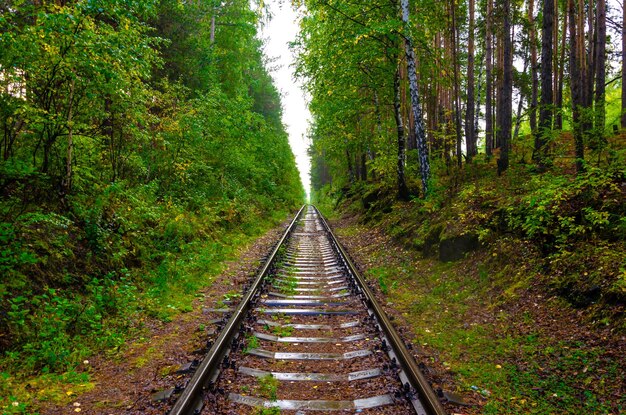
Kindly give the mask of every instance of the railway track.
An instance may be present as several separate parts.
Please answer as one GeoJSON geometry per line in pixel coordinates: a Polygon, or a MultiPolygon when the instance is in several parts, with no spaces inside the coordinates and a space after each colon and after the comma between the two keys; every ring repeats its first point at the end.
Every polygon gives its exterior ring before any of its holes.
{"type": "Polygon", "coordinates": [[[370,414],[404,414],[441,415],[445,412],[396,332],[323,218],[313,206],[304,206],[296,216],[235,309],[209,311],[230,313],[229,319],[175,402],[169,415],[208,414],[304,414],[331,411],[370,414]]]}

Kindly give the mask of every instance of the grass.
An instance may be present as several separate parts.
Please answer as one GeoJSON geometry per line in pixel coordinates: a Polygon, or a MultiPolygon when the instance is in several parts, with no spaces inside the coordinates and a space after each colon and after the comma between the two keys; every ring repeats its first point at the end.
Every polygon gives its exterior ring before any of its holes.
{"type": "Polygon", "coordinates": [[[259,395],[268,399],[271,401],[277,401],[277,393],[279,385],[279,381],[275,378],[274,378],[272,374],[269,374],[258,379],[257,391],[259,395]]]}
{"type": "Polygon", "coordinates": [[[298,271],[296,267],[291,266],[283,268],[285,273],[285,275],[281,278],[284,280],[276,284],[282,294],[289,295],[296,295],[296,289],[298,285],[298,281],[295,276],[295,272],[298,271]]]}
{"type": "Polygon", "coordinates": [[[270,407],[268,408],[258,408],[256,412],[256,415],[279,415],[282,413],[281,412],[280,408],[276,407],[270,407]]]}
{"type": "Polygon", "coordinates": [[[33,400],[53,402],[59,405],[66,405],[75,400],[77,396],[94,388],[95,384],[91,382],[88,373],[72,371],[61,374],[46,374],[30,377],[26,383],[21,377],[13,375],[7,372],[0,372],[0,405],[3,414],[24,414],[37,415],[30,405],[33,400]]]}
{"type": "MultiPolygon", "coordinates": [[[[397,289],[386,291],[380,289],[402,314],[412,328],[422,348],[436,351],[445,369],[455,374],[456,384],[467,393],[477,389],[489,397],[482,411],[486,414],[537,414],[560,413],[579,414],[581,409],[590,414],[610,413],[616,403],[626,409],[626,398],[612,404],[606,402],[607,391],[602,385],[620,375],[618,362],[607,362],[602,359],[603,349],[596,347],[587,347],[583,344],[553,338],[550,333],[535,331],[520,333],[516,328],[518,316],[509,315],[509,311],[497,308],[503,299],[486,294],[503,282],[501,277],[485,275],[484,267],[480,278],[469,278],[460,265],[428,263],[430,270],[428,285],[416,284],[412,275],[403,273],[407,268],[386,266],[375,268],[369,277],[385,275],[387,280],[397,284],[397,289]],[[483,322],[470,316],[477,311],[488,314],[488,320],[483,322]]],[[[528,328],[536,325],[535,316],[527,314],[523,317],[528,328]]]]}
{"type": "Polygon", "coordinates": [[[287,337],[292,335],[294,330],[293,326],[288,326],[282,325],[280,326],[272,326],[271,328],[271,332],[275,335],[279,337],[287,337]]]}
{"type": "Polygon", "coordinates": [[[260,346],[259,338],[253,335],[247,335],[246,338],[246,345],[244,351],[244,353],[248,354],[251,350],[255,349],[258,349],[260,346]]]}

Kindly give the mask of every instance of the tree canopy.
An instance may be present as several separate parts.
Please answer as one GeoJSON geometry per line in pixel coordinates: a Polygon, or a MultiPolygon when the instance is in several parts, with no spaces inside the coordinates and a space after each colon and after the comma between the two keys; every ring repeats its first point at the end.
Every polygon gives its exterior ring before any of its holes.
{"type": "Polygon", "coordinates": [[[0,244],[0,350],[21,361],[24,369],[53,371],[67,369],[77,357],[69,343],[80,345],[79,335],[96,332],[108,343],[116,331],[133,323],[113,319],[145,308],[159,314],[168,303],[173,308],[175,292],[208,283],[199,263],[209,269],[242,234],[254,232],[303,202],[304,193],[282,121],[281,99],[266,68],[257,31],[261,10],[243,0],[198,2],[114,0],[38,1],[8,0],[0,4],[0,244]],[[59,319],[41,331],[42,320],[52,308],[59,319]],[[102,321],[113,318],[106,329],[102,321]]]}

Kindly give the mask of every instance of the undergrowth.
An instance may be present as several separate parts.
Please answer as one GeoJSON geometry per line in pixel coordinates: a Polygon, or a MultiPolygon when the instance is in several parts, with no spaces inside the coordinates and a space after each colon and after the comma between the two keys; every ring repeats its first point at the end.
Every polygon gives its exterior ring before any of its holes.
{"type": "Polygon", "coordinates": [[[588,165],[584,173],[578,175],[557,164],[543,174],[536,173],[531,165],[515,164],[501,177],[497,177],[491,163],[479,159],[471,166],[446,176],[442,170],[437,171],[427,198],[398,203],[392,190],[372,184],[361,184],[340,198],[327,189],[325,205],[331,205],[338,200],[342,210],[357,216],[360,223],[338,230],[341,238],[359,241],[360,234],[373,228],[393,239],[382,246],[362,241],[357,251],[367,265],[366,276],[391,308],[399,311],[414,335],[415,348],[430,358],[427,364],[444,371],[455,380],[442,386],[472,398],[475,405],[468,413],[506,414],[599,414],[622,413],[626,408],[623,385],[626,367],[619,351],[612,349],[626,331],[624,316],[626,301],[626,171],[624,161],[598,166],[588,165]],[[480,244],[466,251],[459,261],[441,262],[440,245],[467,235],[474,235],[480,244]]]}
{"type": "Polygon", "coordinates": [[[193,213],[171,202],[159,203],[150,189],[139,189],[134,196],[112,189],[85,209],[84,201],[79,202],[72,214],[62,215],[41,210],[19,216],[12,224],[0,223],[0,272],[3,276],[0,280],[0,377],[0,407],[3,413],[31,413],[30,403],[33,398],[63,402],[90,385],[88,358],[94,353],[103,352],[113,356],[125,347],[128,339],[141,333],[147,320],[153,318],[168,322],[180,313],[191,311],[193,301],[200,288],[207,287],[221,270],[225,260],[232,257],[236,249],[286,217],[287,211],[278,209],[263,220],[258,220],[259,212],[249,206],[244,207],[237,222],[224,222],[225,211],[212,206],[193,213]],[[21,383],[40,386],[40,390],[24,388],[21,383]],[[67,394],[73,387],[77,391],[67,394]]]}

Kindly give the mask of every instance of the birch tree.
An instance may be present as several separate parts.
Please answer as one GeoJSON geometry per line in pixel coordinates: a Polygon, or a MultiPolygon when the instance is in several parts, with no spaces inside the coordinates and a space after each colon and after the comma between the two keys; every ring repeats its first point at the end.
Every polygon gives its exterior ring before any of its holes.
{"type": "Polygon", "coordinates": [[[423,195],[426,196],[428,189],[428,183],[430,175],[430,167],[428,155],[428,148],[426,142],[426,137],[422,117],[422,113],[419,95],[417,73],[411,33],[409,7],[409,0],[401,0],[401,5],[402,21],[404,25],[405,47],[410,91],[411,105],[414,121],[415,136],[416,138],[420,164],[420,171],[423,195]]]}

